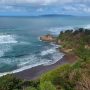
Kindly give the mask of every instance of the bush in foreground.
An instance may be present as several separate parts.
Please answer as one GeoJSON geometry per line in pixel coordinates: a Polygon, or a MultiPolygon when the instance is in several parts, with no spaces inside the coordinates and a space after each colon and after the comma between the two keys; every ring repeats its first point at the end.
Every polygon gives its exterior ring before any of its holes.
{"type": "Polygon", "coordinates": [[[7,75],[0,78],[0,90],[10,90],[17,89],[21,89],[20,83],[21,85],[22,81],[19,79],[18,79],[12,75],[7,75]]]}

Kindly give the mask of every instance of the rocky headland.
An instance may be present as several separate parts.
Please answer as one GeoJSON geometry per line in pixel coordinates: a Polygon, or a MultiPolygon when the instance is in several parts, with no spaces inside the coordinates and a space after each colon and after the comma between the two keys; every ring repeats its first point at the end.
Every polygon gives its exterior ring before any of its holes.
{"type": "Polygon", "coordinates": [[[56,37],[52,36],[54,35],[46,34],[48,35],[44,35],[40,37],[41,42],[42,41],[51,42],[55,42],[56,41],[56,37]]]}
{"type": "MultiPolygon", "coordinates": [[[[61,45],[62,46],[63,42],[59,39],[56,39],[58,38],[50,34],[46,34],[48,35],[44,35],[40,37],[40,40],[46,42],[51,43],[51,42],[57,45],[61,45]]],[[[59,47],[58,50],[59,50],[64,53],[68,53],[72,51],[72,49],[66,49],[62,47],[59,47]]]]}

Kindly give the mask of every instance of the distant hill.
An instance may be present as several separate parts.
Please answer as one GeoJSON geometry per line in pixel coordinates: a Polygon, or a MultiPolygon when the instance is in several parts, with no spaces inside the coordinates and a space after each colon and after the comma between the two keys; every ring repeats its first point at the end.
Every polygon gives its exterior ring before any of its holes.
{"type": "Polygon", "coordinates": [[[74,17],[74,15],[70,15],[60,14],[47,14],[45,15],[38,15],[41,17],[74,17]]]}

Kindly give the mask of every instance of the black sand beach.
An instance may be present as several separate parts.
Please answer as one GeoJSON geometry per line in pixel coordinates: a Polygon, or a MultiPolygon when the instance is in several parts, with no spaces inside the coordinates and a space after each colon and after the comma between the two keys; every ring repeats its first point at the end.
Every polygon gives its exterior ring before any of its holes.
{"type": "Polygon", "coordinates": [[[35,67],[22,71],[15,74],[16,76],[17,77],[21,79],[27,80],[31,80],[38,79],[42,74],[46,72],[54,69],[61,65],[68,63],[72,63],[75,62],[76,58],[76,56],[74,55],[65,55],[63,58],[54,64],[45,66],[42,65],[35,67]]]}

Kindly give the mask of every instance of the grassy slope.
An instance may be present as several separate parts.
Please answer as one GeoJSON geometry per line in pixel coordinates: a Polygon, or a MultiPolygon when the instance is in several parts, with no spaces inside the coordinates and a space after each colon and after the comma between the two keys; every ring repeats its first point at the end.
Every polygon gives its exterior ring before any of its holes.
{"type": "Polygon", "coordinates": [[[55,84],[56,89],[59,90],[89,90],[90,88],[90,69],[89,71],[90,67],[90,62],[89,60],[85,61],[81,60],[76,63],[72,65],[67,64],[59,67],[56,69],[43,75],[41,78],[41,81],[40,82],[42,83],[46,81],[50,81],[54,86],[55,84]]]}

